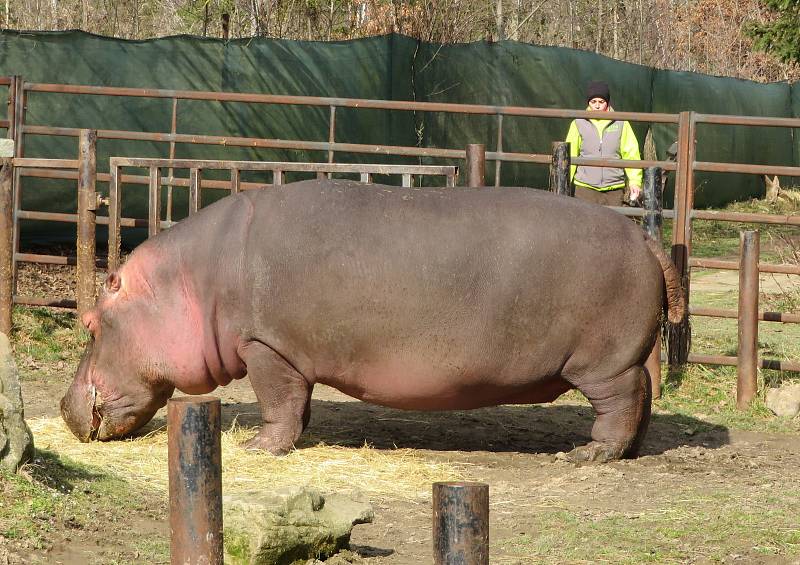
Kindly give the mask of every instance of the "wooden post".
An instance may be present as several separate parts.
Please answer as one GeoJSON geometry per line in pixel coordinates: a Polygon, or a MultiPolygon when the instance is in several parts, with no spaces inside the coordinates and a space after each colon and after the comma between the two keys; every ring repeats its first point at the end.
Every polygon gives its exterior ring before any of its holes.
{"type": "Polygon", "coordinates": [[[12,326],[13,292],[13,270],[14,261],[13,238],[13,186],[14,174],[12,157],[3,157],[0,161],[0,331],[10,337],[12,326]]]}
{"type": "MultiPolygon", "coordinates": [[[[652,167],[644,170],[644,206],[645,212],[643,224],[643,230],[661,246],[663,225],[662,202],[663,195],[661,179],[661,169],[657,167],[652,167]]],[[[652,395],[652,399],[658,399],[661,395],[661,333],[659,328],[654,346],[645,364],[650,379],[652,395]]]]}
{"type": "Polygon", "coordinates": [[[466,186],[471,187],[480,187],[485,186],[485,144],[468,144],[466,148],[466,186]]]}
{"type": "Polygon", "coordinates": [[[759,278],[758,265],[760,250],[759,231],[743,231],[740,235],[739,301],[738,310],[738,343],[737,366],[737,409],[746,410],[757,391],[758,344],[758,310],[759,278]]]}
{"type": "Polygon", "coordinates": [[[574,197],[574,187],[570,181],[570,169],[571,165],[570,148],[570,144],[566,142],[552,142],[552,156],[550,168],[550,191],[559,194],[567,196],[574,197]]]}
{"type": "Polygon", "coordinates": [[[96,299],[96,211],[97,207],[96,180],[96,148],[97,134],[96,130],[85,130],[80,130],[79,145],[78,204],[77,248],[77,284],[76,293],[77,307],[79,316],[93,307],[96,299]]]}

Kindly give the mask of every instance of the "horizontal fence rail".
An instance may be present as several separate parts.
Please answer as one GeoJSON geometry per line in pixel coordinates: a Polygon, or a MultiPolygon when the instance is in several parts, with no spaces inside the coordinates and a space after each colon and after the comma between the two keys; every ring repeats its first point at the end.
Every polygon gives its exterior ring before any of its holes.
{"type": "Polygon", "coordinates": [[[336,174],[358,174],[360,182],[369,183],[374,175],[401,175],[403,187],[413,187],[413,177],[419,175],[445,178],[445,187],[454,187],[458,173],[458,168],[453,166],[314,163],[203,160],[112,157],[109,161],[110,178],[108,203],[109,211],[107,220],[109,227],[108,254],[108,268],[113,271],[120,265],[121,231],[122,186],[125,177],[121,174],[124,167],[149,168],[149,198],[147,227],[149,236],[157,234],[161,229],[170,227],[175,222],[161,219],[161,185],[170,182],[159,174],[162,169],[186,169],[190,170],[189,185],[189,214],[194,213],[201,208],[201,192],[204,185],[201,176],[202,169],[229,170],[230,179],[225,187],[233,193],[243,190],[240,176],[242,171],[272,172],[272,183],[260,183],[260,187],[282,185],[285,173],[315,173],[319,179],[336,174]]]}

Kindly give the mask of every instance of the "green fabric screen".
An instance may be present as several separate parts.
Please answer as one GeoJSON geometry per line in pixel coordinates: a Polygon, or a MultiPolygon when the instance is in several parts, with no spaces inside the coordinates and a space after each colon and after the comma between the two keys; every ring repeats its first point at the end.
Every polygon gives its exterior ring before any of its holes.
{"type": "MultiPolygon", "coordinates": [[[[566,108],[583,108],[585,82],[599,78],[611,83],[612,105],[616,110],[676,113],[687,109],[707,113],[786,117],[800,116],[800,92],[786,83],[767,84],[689,73],[658,70],[568,48],[543,47],[510,41],[444,45],[421,42],[397,34],[343,42],[307,42],[258,38],[228,41],[181,36],[145,41],[116,40],[79,32],[27,33],[0,31],[0,75],[21,75],[26,81],[185,90],[198,90],[566,108]]],[[[336,112],[338,141],[413,146],[462,148],[468,143],[484,143],[489,151],[496,149],[497,117],[423,112],[340,109],[336,112]]],[[[315,140],[328,139],[328,108],[180,100],[177,110],[177,133],[315,140]]],[[[26,124],[160,132],[170,132],[172,100],[30,93],[26,124]]],[[[698,132],[698,160],[788,165],[800,163],[800,143],[789,129],[699,125],[698,132]]],[[[550,153],[550,144],[565,137],[569,120],[504,117],[503,149],[511,152],[550,153]]],[[[697,174],[697,206],[714,206],[763,194],[763,180],[754,175],[697,174]]],[[[317,151],[293,151],[178,144],[175,157],[198,158],[321,161],[328,155],[317,151]]],[[[74,182],[26,180],[23,205],[27,209],[75,212],[74,182]]],[[[98,145],[98,170],[106,172],[109,155],[168,157],[169,143],[101,140],[98,145]]],[[[74,138],[30,135],[25,138],[26,157],[75,158],[76,144],[74,138]]],[[[501,184],[544,188],[547,184],[547,166],[503,163],[501,184]]],[[[144,217],[145,188],[126,188],[126,215],[144,217]]],[[[654,125],[654,142],[660,159],[677,134],[675,126],[654,125]]],[[[72,233],[74,228],[48,223],[39,229],[45,235],[72,233]]],[[[340,154],[336,160],[355,162],[375,160],[372,155],[340,154]]],[[[433,160],[381,156],[383,162],[410,163],[433,160]]],[[[649,123],[632,124],[642,147],[649,123]]],[[[494,182],[494,163],[487,165],[487,182],[494,182]]]]}

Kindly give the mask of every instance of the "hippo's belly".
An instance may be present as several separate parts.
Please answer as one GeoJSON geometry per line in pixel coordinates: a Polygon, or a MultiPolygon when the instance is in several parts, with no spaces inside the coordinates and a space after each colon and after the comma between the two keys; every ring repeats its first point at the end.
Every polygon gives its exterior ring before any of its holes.
{"type": "Polygon", "coordinates": [[[399,409],[424,410],[463,410],[503,404],[521,404],[549,402],[573,387],[558,375],[535,376],[531,370],[524,373],[510,374],[495,368],[479,368],[463,369],[455,364],[445,367],[436,367],[418,363],[396,361],[355,367],[333,377],[319,378],[318,382],[331,386],[348,395],[366,402],[399,409]]]}

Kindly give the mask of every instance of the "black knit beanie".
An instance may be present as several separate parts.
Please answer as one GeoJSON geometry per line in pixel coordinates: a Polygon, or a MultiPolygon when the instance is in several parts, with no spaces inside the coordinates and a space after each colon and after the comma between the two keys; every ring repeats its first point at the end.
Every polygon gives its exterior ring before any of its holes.
{"type": "Polygon", "coordinates": [[[608,84],[602,81],[592,81],[588,83],[586,94],[586,101],[587,103],[594,98],[601,98],[610,104],[610,92],[608,84]]]}

